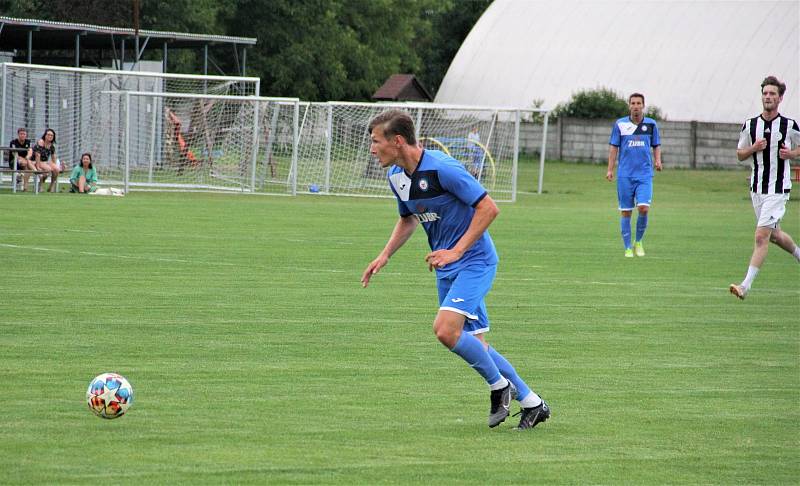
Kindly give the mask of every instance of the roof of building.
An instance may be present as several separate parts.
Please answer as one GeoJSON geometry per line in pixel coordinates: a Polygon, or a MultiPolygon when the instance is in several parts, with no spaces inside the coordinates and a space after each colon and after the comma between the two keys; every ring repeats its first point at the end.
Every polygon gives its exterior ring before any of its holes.
{"type": "Polygon", "coordinates": [[[570,99],[575,92],[603,87],[612,89],[625,97],[633,92],[645,93],[647,104],[657,106],[668,119],[728,122],[740,122],[761,112],[760,83],[769,74],[783,80],[788,88],[780,109],[788,116],[800,118],[800,2],[793,0],[738,1],[734,0],[659,1],[601,0],[495,0],[487,9],[462,44],[437,92],[436,102],[529,108],[535,100],[543,100],[543,108],[551,108],[570,99]]]}
{"type": "MultiPolygon", "coordinates": [[[[0,16],[0,50],[27,49],[27,33],[33,29],[33,49],[72,49],[76,34],[80,34],[80,48],[85,49],[111,49],[110,36],[121,38],[134,38],[136,33],[134,29],[76,23],[23,19],[0,16]]],[[[168,42],[171,48],[193,48],[215,43],[222,44],[255,45],[257,38],[144,30],[137,31],[141,42],[149,38],[152,43],[151,48],[161,48],[164,41],[168,42]]]]}
{"type": "Polygon", "coordinates": [[[384,83],[372,96],[372,100],[397,101],[403,101],[407,100],[416,101],[431,101],[434,99],[427,90],[415,76],[410,74],[392,74],[384,83]]]}

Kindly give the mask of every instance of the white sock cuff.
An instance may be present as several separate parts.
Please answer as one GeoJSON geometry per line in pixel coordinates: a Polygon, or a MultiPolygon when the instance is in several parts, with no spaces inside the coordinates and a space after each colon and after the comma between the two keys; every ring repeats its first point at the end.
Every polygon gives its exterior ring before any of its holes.
{"type": "Polygon", "coordinates": [[[509,383],[507,379],[505,377],[501,376],[499,380],[494,383],[489,385],[492,391],[505,388],[508,384],[509,383]]]}
{"type": "Polygon", "coordinates": [[[520,406],[523,408],[531,408],[539,406],[543,402],[540,396],[531,390],[529,394],[520,401],[520,406]]]}

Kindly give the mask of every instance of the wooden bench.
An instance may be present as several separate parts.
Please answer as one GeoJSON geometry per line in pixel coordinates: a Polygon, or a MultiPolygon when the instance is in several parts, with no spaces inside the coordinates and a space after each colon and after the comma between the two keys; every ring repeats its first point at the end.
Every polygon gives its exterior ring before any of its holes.
{"type": "Polygon", "coordinates": [[[17,174],[27,174],[33,176],[34,191],[37,195],[40,191],[40,176],[47,174],[49,176],[50,171],[35,170],[4,168],[0,168],[0,174],[7,173],[11,174],[11,178],[12,192],[17,192],[17,174]]]}

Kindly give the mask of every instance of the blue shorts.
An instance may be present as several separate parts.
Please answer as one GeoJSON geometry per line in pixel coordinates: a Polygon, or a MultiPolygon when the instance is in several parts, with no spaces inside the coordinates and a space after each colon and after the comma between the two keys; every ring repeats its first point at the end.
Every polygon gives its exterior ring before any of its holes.
{"type": "Polygon", "coordinates": [[[637,206],[650,206],[652,201],[652,178],[630,178],[622,177],[617,180],[618,203],[620,211],[628,211],[632,210],[637,206]]]}
{"type": "Polygon", "coordinates": [[[479,334],[489,331],[489,321],[484,300],[492,285],[496,272],[496,265],[474,265],[465,268],[452,275],[437,279],[437,287],[439,298],[440,310],[448,310],[464,315],[466,319],[463,330],[471,334],[479,334]]]}

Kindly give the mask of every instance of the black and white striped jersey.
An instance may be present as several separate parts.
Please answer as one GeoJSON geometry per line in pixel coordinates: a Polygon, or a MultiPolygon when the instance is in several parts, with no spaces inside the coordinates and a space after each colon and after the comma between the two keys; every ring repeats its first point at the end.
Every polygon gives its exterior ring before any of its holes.
{"type": "Polygon", "coordinates": [[[764,138],[767,142],[766,148],[761,152],[754,153],[751,158],[753,167],[751,173],[750,188],[752,193],[769,194],[778,194],[789,193],[792,187],[789,160],[779,159],[779,148],[783,145],[789,149],[793,149],[800,145],[800,130],[796,121],[780,115],[768,122],[760,115],[745,121],[740,134],[738,145],[739,149],[747,148],[753,145],[757,139],[764,138]]]}

